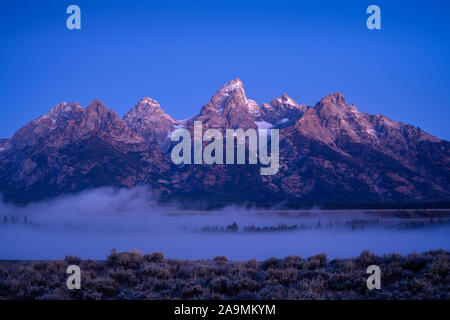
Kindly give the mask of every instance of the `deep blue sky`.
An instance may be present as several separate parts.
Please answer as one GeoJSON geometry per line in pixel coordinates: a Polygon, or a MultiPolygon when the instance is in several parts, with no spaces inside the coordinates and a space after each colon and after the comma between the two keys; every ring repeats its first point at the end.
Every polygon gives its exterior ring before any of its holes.
{"type": "Polygon", "coordinates": [[[285,92],[299,102],[311,105],[330,92],[342,91],[348,102],[353,103],[363,112],[384,114],[395,120],[413,124],[439,137],[450,140],[450,18],[450,1],[374,1],[320,1],[244,1],[130,1],[80,1],[35,1],[9,0],[0,3],[0,137],[9,137],[21,126],[44,113],[61,101],[76,101],[85,107],[92,99],[100,99],[121,116],[141,98],[147,96],[157,99],[167,112],[178,119],[194,115],[219,87],[229,80],[238,77],[242,79],[248,96],[260,103],[269,101],[285,92]],[[82,30],[72,31],[66,29],[66,9],[71,3],[81,6],[82,30]],[[371,31],[366,28],[366,7],[374,3],[381,7],[382,29],[371,31]]]}

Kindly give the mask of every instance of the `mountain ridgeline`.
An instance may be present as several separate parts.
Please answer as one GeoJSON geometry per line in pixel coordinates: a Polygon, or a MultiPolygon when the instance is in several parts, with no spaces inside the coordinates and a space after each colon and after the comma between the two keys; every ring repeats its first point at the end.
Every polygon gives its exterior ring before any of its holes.
{"type": "Polygon", "coordinates": [[[99,187],[110,186],[128,188],[139,185],[149,185],[157,198],[164,201],[178,201],[188,206],[202,203],[209,205],[243,204],[266,205],[282,204],[293,207],[302,207],[314,205],[338,205],[342,206],[367,205],[391,206],[401,204],[450,203],[450,143],[433,136],[416,127],[391,120],[384,115],[371,115],[359,112],[355,106],[348,104],[340,92],[322,98],[313,108],[299,104],[285,94],[260,106],[253,100],[247,98],[241,80],[235,79],[223,86],[200,111],[198,115],[184,120],[177,120],[166,114],[157,101],[144,97],[122,119],[100,101],[93,101],[86,109],[75,103],[62,103],[18,130],[10,139],[0,139],[0,191],[6,201],[23,204],[99,187]],[[261,176],[258,165],[174,165],[170,157],[171,146],[170,135],[177,127],[192,130],[194,121],[202,121],[203,129],[216,128],[223,132],[227,129],[270,128],[280,129],[279,172],[272,176],[261,176]]]}

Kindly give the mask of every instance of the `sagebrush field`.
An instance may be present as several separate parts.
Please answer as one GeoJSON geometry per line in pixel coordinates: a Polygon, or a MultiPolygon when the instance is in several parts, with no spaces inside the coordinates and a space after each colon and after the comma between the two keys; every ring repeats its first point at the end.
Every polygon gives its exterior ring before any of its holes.
{"type": "Polygon", "coordinates": [[[289,256],[283,259],[271,258],[264,261],[249,260],[245,262],[229,261],[224,257],[216,257],[211,260],[198,260],[194,261],[169,259],[164,258],[162,253],[142,254],[138,251],[127,253],[117,253],[114,249],[105,261],[83,260],[77,257],[67,256],[65,260],[43,261],[0,261],[0,299],[7,299],[446,299],[450,299],[449,264],[450,252],[442,250],[404,255],[392,254],[380,256],[364,251],[357,258],[328,260],[324,253],[304,259],[297,256],[289,256]],[[81,289],[69,291],[66,286],[66,267],[72,264],[78,264],[82,271],[81,289]],[[379,265],[382,271],[381,290],[367,290],[365,269],[372,264],[379,265]]]}

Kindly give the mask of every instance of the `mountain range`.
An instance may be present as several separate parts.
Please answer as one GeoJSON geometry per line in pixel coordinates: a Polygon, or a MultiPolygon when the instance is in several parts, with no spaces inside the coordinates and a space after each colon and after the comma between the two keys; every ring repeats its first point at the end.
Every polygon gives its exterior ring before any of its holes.
{"type": "Polygon", "coordinates": [[[111,186],[128,188],[139,185],[148,185],[161,201],[175,200],[185,204],[206,203],[219,205],[241,203],[261,205],[286,204],[296,207],[333,204],[347,206],[362,204],[383,205],[430,203],[450,203],[450,142],[435,137],[414,126],[394,121],[383,115],[372,115],[359,112],[355,105],[349,105],[341,93],[330,94],[312,106],[301,105],[285,94],[262,106],[247,97],[241,81],[237,78],[224,85],[200,110],[199,115],[183,120],[178,120],[165,113],[158,102],[150,98],[143,98],[122,118],[96,99],[85,108],[75,103],[60,103],[48,112],[22,127],[9,139],[0,139],[0,190],[5,200],[22,204],[51,198],[96,187],[111,186]],[[223,131],[229,128],[273,128],[280,129],[280,171],[272,176],[260,176],[259,165],[176,165],[171,162],[170,151],[173,144],[169,136],[177,127],[192,130],[194,121],[203,121],[203,129],[216,128],[223,131]]]}

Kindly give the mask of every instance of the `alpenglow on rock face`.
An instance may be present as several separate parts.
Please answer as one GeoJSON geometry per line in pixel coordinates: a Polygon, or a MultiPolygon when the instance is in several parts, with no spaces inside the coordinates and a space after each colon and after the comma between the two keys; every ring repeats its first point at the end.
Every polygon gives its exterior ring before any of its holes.
{"type": "Polygon", "coordinates": [[[166,114],[157,101],[143,97],[122,119],[100,101],[93,101],[86,109],[75,103],[61,103],[42,116],[25,125],[9,139],[0,139],[0,191],[6,200],[21,203],[36,201],[86,189],[104,186],[131,187],[142,184],[149,185],[158,197],[190,203],[200,201],[216,204],[247,203],[264,205],[282,202],[297,206],[320,204],[369,204],[450,202],[450,143],[435,137],[413,126],[393,121],[382,115],[371,115],[359,112],[355,105],[349,105],[341,93],[331,94],[323,98],[313,107],[308,107],[295,101],[286,94],[260,106],[253,100],[247,98],[241,80],[235,79],[224,85],[201,109],[198,115],[184,120],[177,120],[166,114]],[[178,128],[192,129],[194,120],[203,122],[203,130],[210,128],[227,129],[280,128],[280,170],[274,176],[260,176],[259,165],[175,165],[170,161],[171,133],[178,128]]]}

